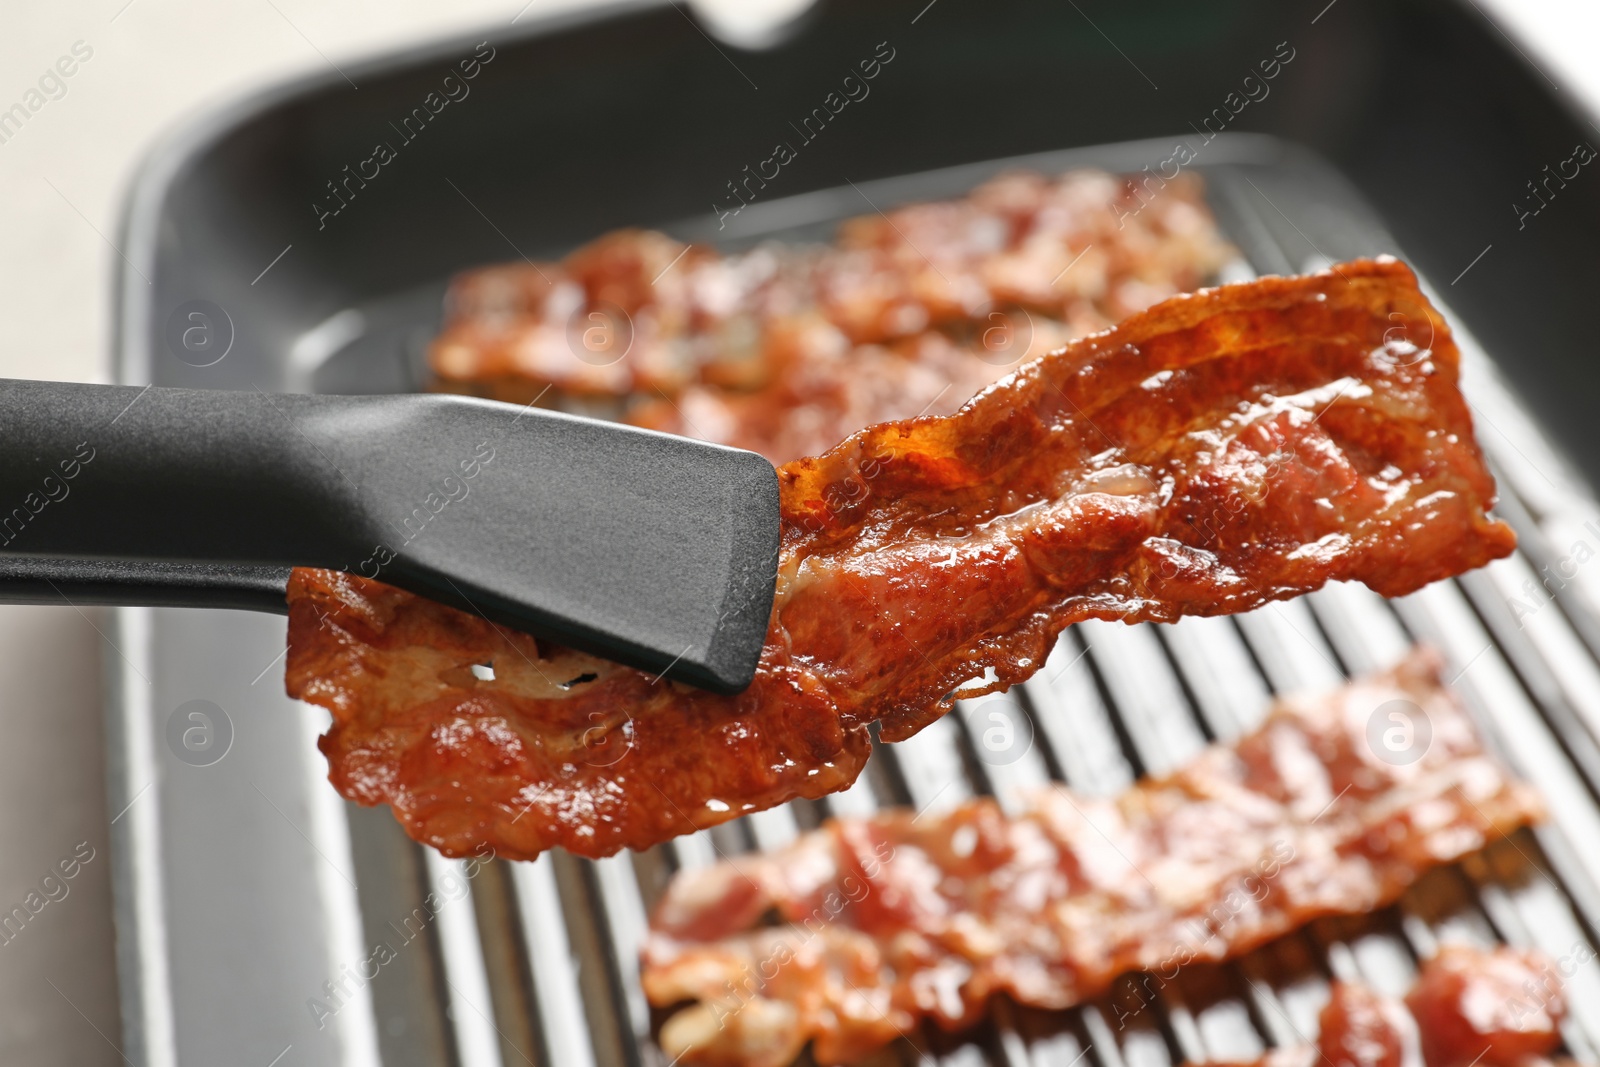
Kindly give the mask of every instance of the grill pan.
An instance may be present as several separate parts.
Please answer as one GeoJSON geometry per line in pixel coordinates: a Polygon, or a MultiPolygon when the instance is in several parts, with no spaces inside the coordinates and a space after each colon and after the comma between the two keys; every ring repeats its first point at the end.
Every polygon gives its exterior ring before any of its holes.
{"type": "MultiPolygon", "coordinates": [[[[1560,959],[1600,944],[1600,563],[1571,570],[1576,542],[1600,549],[1600,511],[1588,487],[1600,464],[1582,436],[1597,368],[1579,361],[1600,211],[1578,182],[1523,232],[1488,217],[1547,161],[1565,158],[1580,129],[1529,67],[1471,9],[1435,2],[1311,4],[1145,5],[1136,21],[1109,5],[826,3],[769,53],[710,42],[674,5],[642,4],[486,33],[383,61],[305,80],[181,130],[149,159],[130,197],[119,286],[117,372],[123,383],[342,393],[425,389],[424,353],[452,270],[505,258],[550,256],[616,225],[645,224],[733,249],[769,236],[825,240],[839,219],[915,199],[958,195],[1005,166],[1154,168],[1243,74],[1287,39],[1297,51],[1268,97],[1197,155],[1218,222],[1244,255],[1228,276],[1300,271],[1359,254],[1401,252],[1416,265],[1459,333],[1467,394],[1521,548],[1512,559],[1395,602],[1343,585],[1232,619],[1073,627],[1034,680],[952,714],[906,743],[879,749],[856,787],[598,863],[554,853],[534,863],[449,861],[408,841],[386,811],[357,809],[333,793],[313,741],[327,715],[281,696],[282,621],[233,612],[118,608],[106,647],[122,1047],[134,1063],[665,1067],[635,972],[647,911],[674,870],[781,843],[827,816],[907,803],[929,810],[1055,780],[1109,794],[1249,728],[1274,692],[1317,689],[1391,662],[1415,639],[1436,645],[1492,748],[1546,793],[1553,819],[1421,881],[1395,906],[1362,918],[1322,921],[1227,966],[1190,968],[1152,997],[1125,981],[1112,996],[1063,1014],[1010,1008],[967,1036],[911,1032],[884,1062],[1149,1067],[1248,1055],[1310,1035],[1329,978],[1358,976],[1397,992],[1441,935],[1537,946],[1560,959]],[[718,227],[726,182],[885,39],[897,56],[771,190],[718,227]],[[386,123],[403,115],[485,38],[494,50],[470,89],[319,231],[315,201],[386,123]],[[233,346],[219,364],[193,368],[165,347],[165,319],[195,299],[227,310],[233,346]],[[197,700],[225,743],[209,764],[168,740],[197,700]],[[983,739],[995,713],[1030,740],[996,754],[983,739]]],[[[1600,1049],[1600,968],[1590,961],[1569,981],[1568,1049],[1592,1063],[1600,1049]]]]}

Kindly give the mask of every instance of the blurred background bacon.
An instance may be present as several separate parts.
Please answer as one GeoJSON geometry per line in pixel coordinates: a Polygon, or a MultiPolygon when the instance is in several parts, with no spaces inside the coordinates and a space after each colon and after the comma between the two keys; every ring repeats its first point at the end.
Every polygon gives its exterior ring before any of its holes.
{"type": "Polygon", "coordinates": [[[1248,1063],[1250,1067],[1396,1067],[1416,1060],[1408,1052],[1418,1041],[1426,1067],[1553,1067],[1546,1057],[1561,1045],[1560,1025],[1567,1013],[1566,994],[1555,964],[1540,953],[1501,946],[1489,948],[1468,944],[1446,944],[1423,963],[1419,979],[1403,1000],[1385,995],[1358,981],[1336,981],[1320,1016],[1316,1040],[1277,1048],[1248,1063]]]}
{"type": "Polygon", "coordinates": [[[833,247],[767,244],[727,255],[647,230],[615,230],[555,262],[502,264],[461,274],[449,289],[445,327],[429,351],[440,386],[516,401],[608,398],[635,424],[754,449],[777,463],[819,453],[857,429],[879,422],[952,412],[979,389],[1026,361],[1174,295],[1209,282],[1236,253],[1219,234],[1198,179],[1183,174],[1151,199],[1131,179],[1079,169],[1053,178],[1022,170],[993,178],[962,199],[916,204],[844,221],[833,247]]]}

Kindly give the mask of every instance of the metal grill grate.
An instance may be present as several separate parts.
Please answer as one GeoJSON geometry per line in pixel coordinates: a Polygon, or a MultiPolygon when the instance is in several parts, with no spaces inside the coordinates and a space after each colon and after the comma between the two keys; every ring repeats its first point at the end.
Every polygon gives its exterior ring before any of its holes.
{"type": "MultiPolygon", "coordinates": [[[[1085,623],[1069,630],[1040,674],[1012,692],[978,702],[1003,702],[1033,727],[1033,745],[1011,762],[981,759],[986,706],[963,708],[901,745],[880,746],[856,787],[818,802],[797,802],[636,854],[593,862],[553,853],[534,863],[488,863],[469,880],[467,867],[406,842],[385,812],[352,812],[358,879],[369,940],[393,936],[395,917],[410,914],[429,890],[449,898],[471,885],[417,940],[423,944],[372,983],[382,1058],[388,1064],[455,1062],[462,1067],[666,1067],[636,975],[648,910],[674,870],[781,844],[830,815],[863,813],[898,803],[936,812],[978,793],[1012,804],[1019,791],[1059,779],[1086,793],[1115,794],[1139,776],[1174,769],[1211,741],[1229,742],[1260,719],[1273,693],[1324,689],[1394,662],[1416,640],[1438,646],[1489,743],[1549,799],[1553,821],[1424,878],[1397,905],[1365,917],[1319,921],[1230,965],[1189,968],[1149,997],[1126,979],[1111,997],[1064,1013],[1001,1006],[992,1021],[969,1035],[910,1033],[884,1061],[954,1067],[1097,1064],[1101,1067],[1165,1067],[1188,1060],[1242,1059],[1313,1036],[1330,979],[1359,977],[1388,992],[1403,992],[1439,937],[1538,947],[1556,958],[1590,950],[1567,987],[1573,1011],[1564,1031],[1569,1052],[1590,1063],[1600,1054],[1600,966],[1593,962],[1600,903],[1600,563],[1575,564],[1574,545],[1600,550],[1600,507],[1539,432],[1470,337],[1462,334],[1468,395],[1522,548],[1510,560],[1390,603],[1360,586],[1341,586],[1231,619],[1188,619],[1170,626],[1085,623]]],[[[1328,261],[1266,194],[1270,171],[1219,167],[1206,175],[1221,219],[1256,270],[1313,269],[1328,261]]],[[[1322,191],[1324,231],[1354,234],[1347,249],[1335,235],[1322,243],[1342,255],[1391,246],[1347,193],[1322,191]]]]}

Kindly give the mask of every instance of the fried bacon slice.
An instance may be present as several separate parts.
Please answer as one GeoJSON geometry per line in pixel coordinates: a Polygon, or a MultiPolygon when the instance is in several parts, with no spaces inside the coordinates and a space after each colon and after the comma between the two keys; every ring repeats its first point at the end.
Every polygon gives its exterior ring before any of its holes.
{"type": "Polygon", "coordinates": [[[852,1063],[927,1019],[954,1031],[978,1022],[996,992],[1037,1008],[1060,1009],[1099,995],[1122,973],[1144,970],[1168,978],[1185,963],[1230,959],[1322,915],[1362,913],[1391,902],[1425,870],[1460,857],[1541,816],[1538,797],[1486,754],[1466,713],[1441,684],[1435,655],[1416,652],[1396,668],[1324,696],[1280,700],[1257,729],[1231,746],[1213,746],[1171,776],[1143,781],[1113,799],[1077,796],[1062,786],[1036,792],[1020,812],[1006,816],[991,798],[972,800],[942,816],[905,810],[830,821],[781,850],[678,874],[657,907],[641,975],[649,1001],[662,1008],[692,1001],[666,1021],[659,1036],[665,1053],[686,1063],[778,1067],[793,1060],[809,1040],[821,1065],[852,1063]],[[1368,738],[1374,714],[1393,701],[1422,713],[1432,730],[1427,749],[1410,762],[1368,738]],[[773,912],[787,925],[756,925],[773,912]]]}
{"type": "Polygon", "coordinates": [[[1081,169],[1050,180],[1032,171],[1004,174],[959,199],[913,205],[845,221],[833,247],[767,244],[727,256],[653,231],[622,230],[601,237],[558,262],[497,265],[463,273],[450,287],[443,330],[430,349],[430,362],[442,386],[522,402],[541,396],[620,401],[614,412],[641,426],[748,447],[779,463],[819,453],[865,425],[927,413],[947,414],[1014,366],[1212,278],[1233,252],[1218,233],[1195,177],[1165,182],[1157,198],[1128,178],[1081,169]]]}
{"type": "Polygon", "coordinates": [[[980,394],[953,416],[879,425],[780,470],[782,539],[776,599],[756,679],[738,696],[712,695],[538,642],[382,584],[335,572],[296,570],[289,587],[288,692],[334,712],[323,746],[339,791],[363,804],[388,803],[415,838],[457,856],[489,843],[501,856],[530,858],[555,845],[592,857],[642,847],[797,797],[816,797],[848,785],[863,766],[874,719],[888,742],[907,738],[964,697],[1006,687],[1034,673],[1066,625],[1088,618],[1134,622],[1241,611],[1348,579],[1395,597],[1510,553],[1512,530],[1486,515],[1494,495],[1457,382],[1459,350],[1402,263],[1360,260],[1311,277],[1267,279],[1180,296],[1030,364],[980,394]],[[495,677],[481,680],[470,668],[489,662],[495,677]]]}
{"type": "Polygon", "coordinates": [[[757,451],[776,465],[823,452],[863,426],[926,414],[952,414],[970,397],[1022,363],[1059,348],[1087,332],[1012,308],[961,331],[946,328],[886,344],[817,347],[779,365],[766,383],[751,391],[694,383],[675,396],[641,402],[630,409],[625,421],[646,428],[757,451]]]}
{"type": "MultiPolygon", "coordinates": [[[[1329,1067],[1402,1067],[1408,1038],[1415,1029],[1415,1021],[1408,1016],[1404,1005],[1358,982],[1339,982],[1333,984],[1328,1003],[1319,1014],[1317,1042],[1275,1049],[1255,1062],[1261,1067],[1314,1067],[1325,1057],[1329,1067]]],[[[1430,1064],[1429,1067],[1467,1067],[1463,1065],[1430,1064]]]]}
{"type": "Polygon", "coordinates": [[[1565,997],[1554,964],[1543,955],[1502,946],[1490,949],[1452,943],[1424,963],[1419,980],[1402,1003],[1357,982],[1336,982],[1320,1016],[1317,1042],[1276,1048],[1254,1061],[1248,1067],[1397,1067],[1405,1062],[1403,1051],[1413,1035],[1419,1037],[1426,1067],[1549,1067],[1547,1057],[1561,1045],[1560,1023],[1566,1013],[1565,997]]]}
{"type": "Polygon", "coordinates": [[[1567,1012],[1559,965],[1540,954],[1505,948],[1486,950],[1464,945],[1446,945],[1425,964],[1419,981],[1406,997],[1406,1003],[1419,1028],[1423,1055],[1429,1067],[1470,1067],[1475,1061],[1498,1067],[1527,1067],[1555,1050],[1561,1042],[1560,1025],[1567,1012]]]}

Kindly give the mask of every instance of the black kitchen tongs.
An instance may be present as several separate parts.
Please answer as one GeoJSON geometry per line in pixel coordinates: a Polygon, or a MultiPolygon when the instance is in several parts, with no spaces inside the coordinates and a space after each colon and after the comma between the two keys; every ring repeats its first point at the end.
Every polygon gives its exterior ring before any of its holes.
{"type": "Polygon", "coordinates": [[[779,534],[777,481],[773,467],[757,454],[540,409],[447,395],[315,396],[0,380],[0,602],[228,607],[281,612],[291,566],[329,567],[388,582],[516,629],[705,688],[731,693],[750,683],[763,642],[774,592],[779,534]]]}

